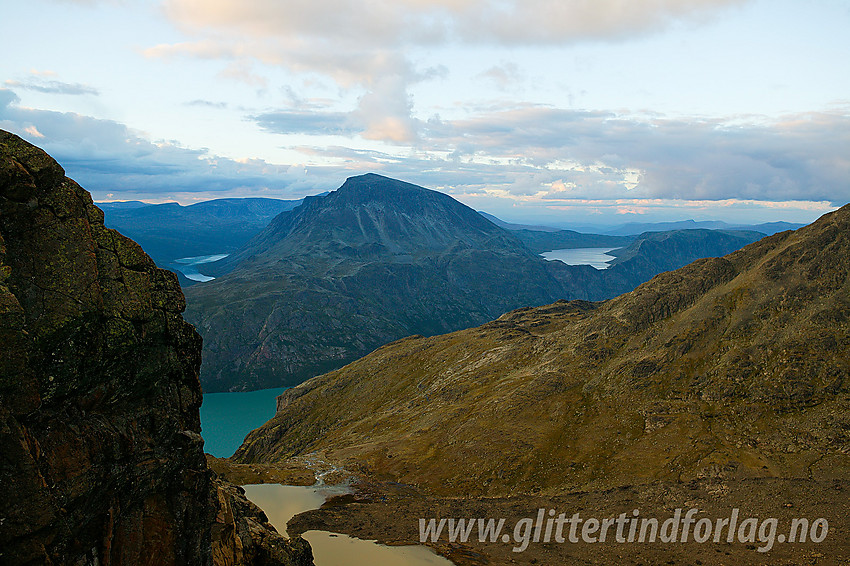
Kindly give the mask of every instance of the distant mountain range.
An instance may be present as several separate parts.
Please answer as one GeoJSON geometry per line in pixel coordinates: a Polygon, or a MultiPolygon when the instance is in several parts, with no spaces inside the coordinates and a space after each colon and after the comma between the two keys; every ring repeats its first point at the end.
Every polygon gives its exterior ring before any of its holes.
{"type": "MultiPolygon", "coordinates": [[[[153,205],[136,201],[97,204],[104,210],[106,226],[117,230],[138,242],[160,267],[175,270],[174,260],[179,258],[230,253],[238,249],[267,225],[275,216],[300,204],[302,200],[284,200],[265,198],[232,198],[207,201],[187,206],[171,203],[153,205]]],[[[194,283],[181,275],[181,284],[185,286],[194,283]]]]}
{"type": "Polygon", "coordinates": [[[619,248],[628,245],[634,241],[635,237],[580,233],[569,230],[541,231],[522,228],[511,231],[520,240],[530,249],[536,253],[540,253],[560,249],[595,248],[619,248]]]}
{"type": "Polygon", "coordinates": [[[510,230],[524,230],[544,232],[556,232],[561,230],[561,229],[543,225],[532,225],[511,223],[504,221],[493,215],[483,211],[477,211],[483,216],[498,226],[510,230]]]}
{"type": "Polygon", "coordinates": [[[307,197],[300,206],[278,215],[267,227],[229,257],[206,268],[217,280],[186,289],[187,317],[204,337],[203,383],[205,391],[241,390],[294,384],[357,359],[385,343],[414,334],[433,335],[481,324],[517,307],[541,305],[563,298],[604,299],[631,289],[673,264],[676,268],[704,255],[722,255],[760,238],[762,234],[688,231],[652,244],[637,244],[645,240],[587,235],[572,236],[588,245],[639,245],[638,250],[607,271],[546,261],[515,231],[505,230],[447,195],[375,174],[349,178],[338,190],[321,197],[307,197]],[[692,240],[701,242],[689,252],[687,242],[692,240]]]}
{"type": "MultiPolygon", "coordinates": [[[[719,498],[735,479],[780,478],[835,484],[836,499],[850,468],[850,248],[850,204],[797,231],[772,235],[723,257],[698,260],[678,270],[664,273],[626,294],[604,302],[560,301],[543,307],[519,309],[482,326],[438,337],[412,337],[392,343],[341,369],[308,381],[279,396],[277,416],[248,437],[234,458],[244,462],[266,462],[316,452],[333,463],[430,494],[447,496],[545,494],[593,490],[601,493],[623,486],[650,484],[649,492],[666,493],[656,482],[709,482],[719,498]]],[[[695,231],[680,231],[668,236],[649,237],[618,256],[619,266],[639,258],[643,248],[658,246],[695,231]]],[[[792,500],[793,485],[778,503],[792,500]]]]}
{"type": "Polygon", "coordinates": [[[126,210],[150,206],[156,206],[152,204],[139,201],[114,201],[112,202],[99,202],[95,203],[99,208],[105,212],[113,210],[126,210]]]}
{"type": "Polygon", "coordinates": [[[542,225],[527,225],[507,222],[485,212],[480,212],[485,217],[503,228],[516,231],[530,230],[536,232],[566,232],[618,236],[635,236],[647,232],[700,229],[717,230],[739,230],[760,232],[766,235],[771,235],[781,231],[798,229],[806,224],[784,222],[782,221],[756,224],[732,224],[721,221],[696,221],[691,219],[680,221],[645,223],[633,222],[613,227],[597,226],[580,227],[581,232],[542,225]]]}
{"type": "Polygon", "coordinates": [[[796,230],[805,224],[782,222],[774,222],[749,225],[741,225],[731,224],[721,221],[705,221],[683,220],[685,221],[648,223],[630,223],[602,232],[611,235],[635,235],[650,231],[688,230],[692,229],[737,230],[757,231],[768,235],[787,230],[796,230]]]}
{"type": "MultiPolygon", "coordinates": [[[[301,204],[302,200],[287,200],[264,198],[230,198],[211,200],[183,207],[177,203],[151,204],[140,201],[124,201],[96,203],[105,213],[106,225],[118,230],[139,242],[160,266],[176,272],[183,287],[195,284],[195,280],[187,279],[180,270],[187,271],[183,265],[174,261],[181,258],[229,254],[237,250],[268,225],[277,214],[291,210],[301,204]]],[[[563,249],[603,247],[616,248],[627,245],[643,232],[694,229],[729,230],[751,230],[768,235],[784,230],[797,228],[803,225],[783,222],[775,222],[749,226],[736,226],[719,221],[697,222],[692,220],[657,223],[632,223],[594,233],[585,233],[546,226],[517,224],[506,222],[488,213],[479,211],[481,215],[498,226],[509,230],[532,251],[540,253],[556,249],[563,249]]],[[[213,266],[205,265],[200,269],[211,274],[226,272],[235,263],[234,258],[213,266]]]]}

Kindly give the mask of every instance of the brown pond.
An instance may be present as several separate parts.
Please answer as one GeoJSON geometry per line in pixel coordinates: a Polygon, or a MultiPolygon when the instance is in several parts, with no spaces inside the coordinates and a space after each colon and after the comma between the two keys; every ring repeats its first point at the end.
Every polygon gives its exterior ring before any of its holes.
{"type": "MultiPolygon", "coordinates": [[[[307,531],[302,535],[312,546],[316,566],[454,566],[451,562],[424,546],[387,546],[341,534],[319,531],[307,531]]],[[[273,484],[243,485],[249,499],[262,508],[275,528],[282,533],[286,533],[286,525],[290,518],[301,512],[318,508],[329,497],[347,492],[344,487],[319,486],[304,487],[273,484]]]]}

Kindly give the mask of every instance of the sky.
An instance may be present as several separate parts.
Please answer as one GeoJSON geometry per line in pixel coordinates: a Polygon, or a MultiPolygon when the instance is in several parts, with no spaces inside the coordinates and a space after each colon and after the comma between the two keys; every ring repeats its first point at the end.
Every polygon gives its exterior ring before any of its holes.
{"type": "Polygon", "coordinates": [[[97,201],[132,200],[190,203],[215,198],[253,196],[292,199],[336,188],[349,176],[375,172],[445,192],[468,205],[510,221],[582,226],[690,219],[750,223],[774,221],[808,222],[850,200],[850,0],[26,0],[2,0],[4,55],[0,60],[0,126],[47,150],[97,201]]]}

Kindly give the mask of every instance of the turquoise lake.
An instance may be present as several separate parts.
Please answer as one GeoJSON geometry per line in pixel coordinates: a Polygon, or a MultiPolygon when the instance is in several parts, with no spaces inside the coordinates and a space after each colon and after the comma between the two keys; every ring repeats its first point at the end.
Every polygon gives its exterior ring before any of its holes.
{"type": "Polygon", "coordinates": [[[276,411],[276,399],[287,387],[245,392],[229,392],[204,394],[200,413],[202,430],[201,434],[205,441],[204,451],[217,457],[229,457],[238,449],[247,434],[260,426],[273,417],[276,411]]]}

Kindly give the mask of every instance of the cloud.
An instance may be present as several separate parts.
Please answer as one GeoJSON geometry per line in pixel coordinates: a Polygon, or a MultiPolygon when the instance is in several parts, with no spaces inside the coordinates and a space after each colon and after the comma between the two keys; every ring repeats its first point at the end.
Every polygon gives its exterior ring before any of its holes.
{"type": "Polygon", "coordinates": [[[249,119],[257,123],[262,129],[272,133],[285,134],[351,134],[360,131],[362,127],[353,123],[349,113],[314,111],[279,111],[275,112],[268,112],[250,116],[249,119]]]}
{"type": "MultiPolygon", "coordinates": [[[[655,32],[680,21],[699,22],[749,0],[606,0],[558,2],[550,0],[375,0],[368,2],[352,0],[313,0],[309,2],[281,2],[277,0],[165,0],[164,9],[168,17],[194,39],[186,42],[156,45],[143,51],[149,58],[189,56],[226,61],[222,75],[242,80],[264,89],[265,79],[249,71],[252,60],[286,68],[297,73],[318,73],[334,80],[340,88],[364,90],[352,118],[362,125],[361,138],[407,144],[419,135],[409,92],[412,84],[446,75],[446,68],[419,70],[408,53],[409,49],[454,44],[478,46],[567,45],[583,41],[619,40],[655,32]]],[[[485,72],[488,78],[506,87],[517,80],[517,70],[505,64],[485,72]]]]}
{"type": "Polygon", "coordinates": [[[613,113],[577,111],[531,106],[485,113],[452,122],[428,121],[422,135],[432,150],[451,151],[456,160],[498,163],[504,171],[533,169],[538,177],[564,183],[571,190],[551,193],[552,198],[608,197],[699,199],[828,200],[838,202],[850,200],[850,161],[844,148],[850,147],[850,115],[841,112],[798,115],[767,123],[754,119],[733,126],[723,120],[621,117],[613,113]]]}
{"type": "Polygon", "coordinates": [[[20,102],[20,98],[12,91],[8,89],[0,88],[0,111],[7,107],[20,102]]]}
{"type": "Polygon", "coordinates": [[[24,127],[24,131],[32,136],[36,138],[44,138],[45,136],[39,132],[37,128],[34,126],[29,126],[25,128],[24,127]]]}
{"type": "Polygon", "coordinates": [[[728,7],[745,4],[745,0],[654,0],[648,3],[629,0],[607,0],[556,2],[545,0],[377,0],[366,2],[351,0],[314,0],[310,2],[280,2],[276,0],[166,0],[165,11],[175,22],[192,29],[227,30],[245,37],[285,37],[305,41],[385,48],[417,44],[429,45],[449,41],[478,44],[566,44],[589,39],[619,39],[655,31],[681,20],[700,21],[728,7]]]}
{"type": "Polygon", "coordinates": [[[26,81],[6,80],[5,86],[51,94],[76,95],[92,95],[97,96],[100,94],[98,90],[90,86],[78,83],[68,83],[57,80],[51,80],[45,79],[40,76],[35,76],[26,81]]]}
{"type": "Polygon", "coordinates": [[[220,77],[242,82],[259,90],[264,90],[268,85],[268,80],[264,77],[252,71],[252,66],[247,60],[238,60],[231,63],[219,73],[220,77]]]}
{"type": "Polygon", "coordinates": [[[299,147],[301,152],[314,158],[339,162],[336,172],[339,177],[369,172],[376,172],[442,191],[478,210],[485,210],[503,218],[524,223],[543,223],[574,228],[591,224],[621,223],[630,219],[622,217],[632,211],[637,221],[658,221],[683,218],[724,219],[730,222],[745,224],[782,219],[798,222],[809,222],[840,204],[807,199],[776,202],[769,200],[736,198],[695,200],[639,196],[619,185],[622,181],[606,168],[585,171],[538,168],[516,160],[493,163],[493,159],[484,155],[455,159],[450,156],[420,151],[402,155],[394,155],[374,150],[362,150],[338,147],[299,147]],[[570,175],[574,182],[581,175],[594,190],[572,187],[558,179],[570,175]]]}
{"type": "Polygon", "coordinates": [[[107,193],[119,193],[126,199],[169,199],[214,198],[216,194],[225,193],[229,196],[263,195],[284,198],[312,193],[317,184],[322,191],[337,180],[327,180],[318,169],[315,175],[307,178],[303,168],[271,164],[258,159],[237,160],[211,155],[207,150],[189,149],[170,142],[156,142],[118,122],[98,119],[73,113],[65,113],[18,107],[15,93],[7,89],[0,89],[0,128],[13,132],[44,149],[64,167],[68,175],[94,194],[96,198],[107,193]]]}
{"type": "MultiPolygon", "coordinates": [[[[850,113],[847,109],[791,115],[779,119],[739,116],[732,120],[621,115],[613,112],[568,110],[538,105],[489,106],[471,109],[468,118],[416,120],[400,125],[388,123],[386,128],[414,134],[383,150],[342,147],[292,146],[306,164],[274,164],[259,160],[233,160],[173,143],[154,141],[120,123],[74,114],[23,108],[13,90],[0,89],[0,127],[17,133],[51,152],[77,181],[96,194],[120,193],[122,198],[212,198],[216,195],[265,195],[289,197],[336,188],[346,176],[369,172],[381,173],[444,191],[478,208],[553,211],[671,210],[679,206],[694,210],[761,210],[794,202],[793,210],[804,210],[808,204],[823,212],[825,201],[840,205],[850,201],[850,156],[850,113]]],[[[248,116],[262,129],[272,133],[342,135],[367,132],[381,113],[362,100],[359,108],[341,113],[322,100],[293,100],[293,107],[248,116]]],[[[377,83],[376,88],[401,88],[377,83]]]]}
{"type": "Polygon", "coordinates": [[[416,139],[418,121],[411,116],[413,105],[412,100],[407,91],[408,78],[401,74],[391,74],[386,76],[379,77],[372,81],[371,90],[360,98],[357,110],[352,114],[355,119],[364,125],[364,129],[360,135],[365,139],[390,141],[396,143],[412,142],[416,139]]]}
{"type": "Polygon", "coordinates": [[[479,75],[479,77],[493,82],[499,89],[504,90],[514,87],[522,82],[522,74],[516,64],[508,62],[490,68],[479,75]]]}
{"type": "Polygon", "coordinates": [[[500,194],[503,199],[552,205],[590,199],[652,199],[722,201],[730,199],[768,201],[827,201],[840,204],[850,201],[850,160],[844,148],[850,147],[850,115],[840,112],[797,115],[769,122],[753,117],[746,121],[739,118],[733,124],[723,120],[622,116],[609,112],[573,111],[540,106],[485,110],[465,119],[449,121],[434,119],[416,124],[420,136],[405,152],[394,154],[345,148],[299,148],[315,159],[351,163],[353,170],[373,170],[432,186],[446,186],[452,194],[500,194]]]}
{"type": "Polygon", "coordinates": [[[203,107],[219,109],[224,109],[228,107],[228,103],[224,102],[217,102],[206,100],[200,99],[196,99],[191,101],[185,102],[184,105],[189,106],[203,107]]]}
{"type": "MultiPolygon", "coordinates": [[[[265,88],[266,80],[250,72],[252,58],[268,64],[285,66],[299,72],[318,72],[329,77],[344,89],[356,88],[365,91],[358,100],[357,107],[351,111],[348,123],[352,128],[350,133],[356,133],[367,139],[375,139],[397,143],[408,142],[416,138],[416,122],[412,117],[412,103],[408,90],[409,86],[423,80],[444,76],[447,71],[441,67],[426,69],[420,73],[401,53],[383,50],[369,51],[345,49],[335,50],[321,49],[307,44],[294,46],[290,50],[264,42],[247,43],[240,40],[222,41],[203,40],[193,43],[155,46],[144,51],[147,56],[168,58],[187,54],[206,59],[220,59],[229,61],[221,76],[240,79],[253,86],[265,88]]],[[[268,128],[268,123],[264,122],[260,125],[268,128]]]]}

